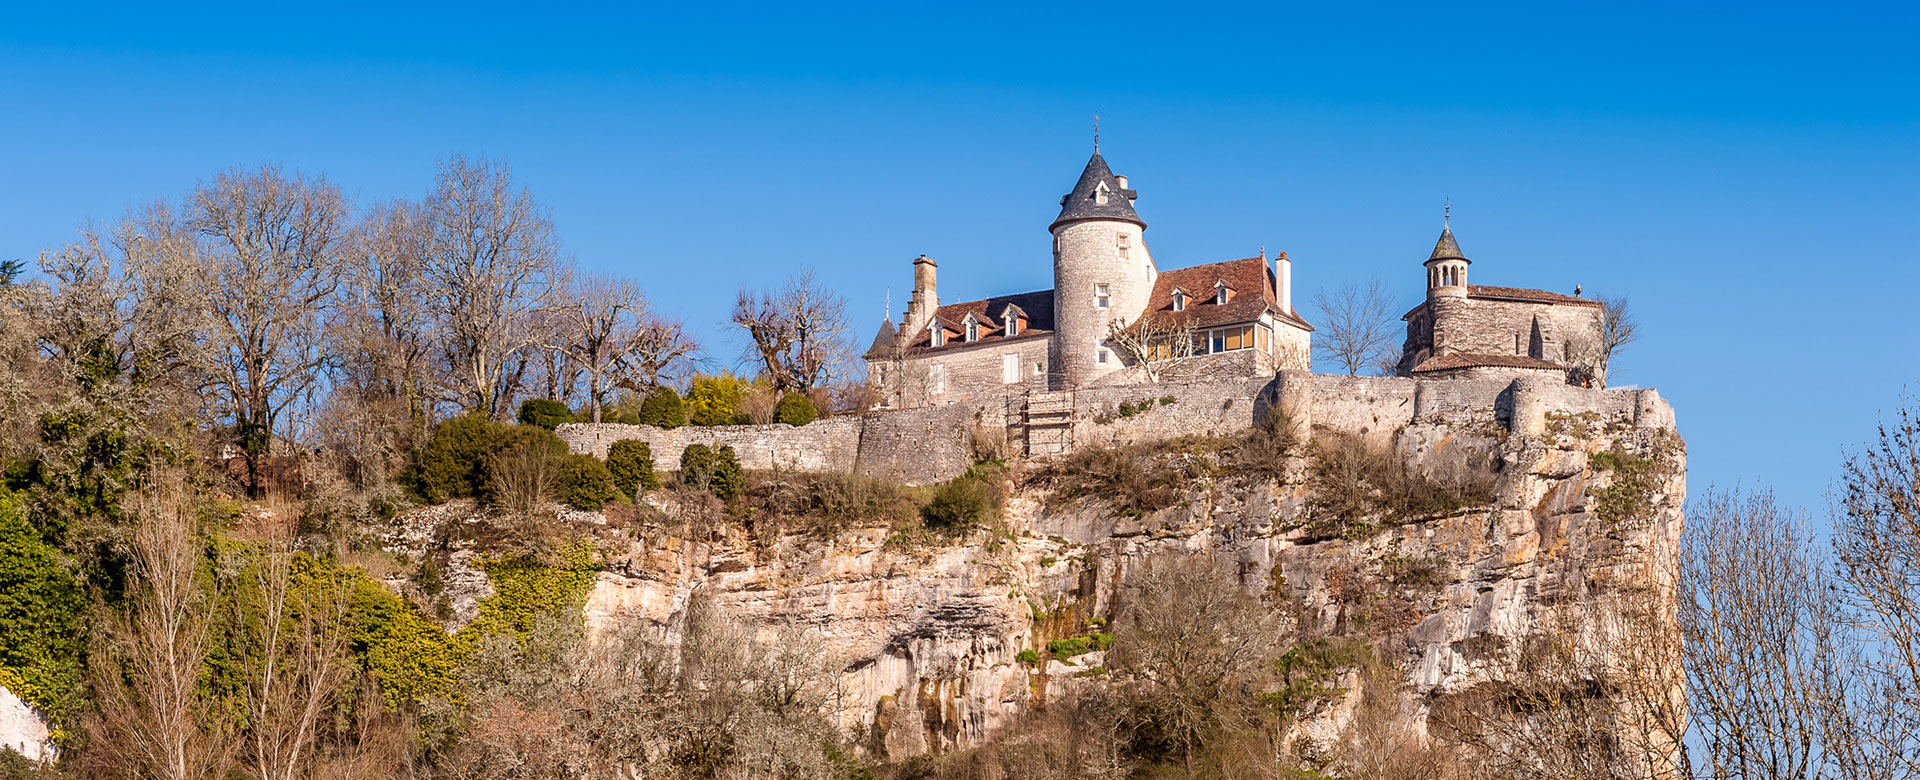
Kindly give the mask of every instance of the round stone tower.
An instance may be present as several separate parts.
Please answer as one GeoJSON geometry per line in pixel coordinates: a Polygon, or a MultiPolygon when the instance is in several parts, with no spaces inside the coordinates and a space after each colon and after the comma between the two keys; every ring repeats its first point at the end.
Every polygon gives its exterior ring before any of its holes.
{"type": "Polygon", "coordinates": [[[1458,351],[1450,342],[1449,335],[1463,325],[1460,321],[1467,308],[1468,287],[1467,276],[1470,261],[1464,257],[1450,229],[1450,224],[1443,227],[1443,231],[1425,265],[1428,276],[1427,292],[1432,332],[1432,355],[1439,356],[1458,351]]]}
{"type": "Polygon", "coordinates": [[[1084,386],[1102,376],[1123,368],[1119,354],[1106,342],[1110,324],[1134,322],[1146,308],[1157,272],[1143,239],[1145,224],[1134,210],[1135,190],[1128,188],[1126,178],[1115,176],[1096,149],[1072,191],[1061,199],[1061,213],[1049,228],[1053,236],[1055,332],[1049,347],[1049,388],[1057,390],[1084,386]]]}

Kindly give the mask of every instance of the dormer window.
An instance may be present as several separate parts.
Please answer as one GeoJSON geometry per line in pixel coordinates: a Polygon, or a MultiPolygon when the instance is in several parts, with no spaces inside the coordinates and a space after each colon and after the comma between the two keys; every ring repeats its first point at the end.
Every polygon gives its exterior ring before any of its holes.
{"type": "Polygon", "coordinates": [[[964,340],[967,342],[975,342],[979,340],[979,323],[970,314],[964,325],[964,340]]]}
{"type": "Polygon", "coordinates": [[[1231,292],[1230,288],[1225,285],[1224,281],[1216,283],[1215,298],[1214,303],[1218,305],[1224,305],[1229,301],[1231,292]]]}
{"type": "Polygon", "coordinates": [[[1176,289],[1172,294],[1172,310],[1176,312],[1181,312],[1186,310],[1187,300],[1187,296],[1183,291],[1176,289]]]}
{"type": "Polygon", "coordinates": [[[1018,318],[1012,311],[1008,311],[1004,316],[1004,332],[1007,337],[1011,337],[1019,335],[1019,322],[1018,318]]]}
{"type": "Polygon", "coordinates": [[[1101,182],[1095,187],[1094,198],[1096,205],[1107,205],[1109,197],[1109,190],[1105,182],[1101,182]]]}
{"type": "Polygon", "coordinates": [[[944,328],[937,320],[930,328],[930,345],[933,347],[940,347],[945,345],[945,335],[944,328]]]}

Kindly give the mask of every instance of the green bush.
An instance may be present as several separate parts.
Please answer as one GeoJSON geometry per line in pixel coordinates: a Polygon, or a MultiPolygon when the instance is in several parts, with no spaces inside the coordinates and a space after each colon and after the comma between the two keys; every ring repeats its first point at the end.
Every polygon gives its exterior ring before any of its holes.
{"type": "Polygon", "coordinates": [[[574,414],[563,402],[547,399],[529,399],[519,407],[518,418],[521,423],[551,430],[564,423],[573,422],[574,414]]]}
{"type": "Polygon", "coordinates": [[[1036,666],[1040,660],[1038,655],[1033,649],[1022,649],[1016,656],[1016,661],[1027,666],[1036,666]]]}
{"type": "Polygon", "coordinates": [[[963,532],[993,521],[996,511],[992,489],[984,480],[969,476],[963,476],[949,482],[938,489],[930,501],[922,510],[922,517],[929,527],[954,532],[963,532]]]}
{"type": "Polygon", "coordinates": [[[78,689],[81,675],[80,661],[87,633],[82,621],[86,603],[76,579],[62,563],[61,556],[30,523],[20,501],[0,487],[0,684],[58,718],[65,719],[68,698],[78,689]]]}
{"type": "Polygon", "coordinates": [[[688,419],[691,425],[706,426],[729,425],[740,423],[744,417],[738,408],[750,388],[746,380],[732,373],[724,373],[716,375],[699,375],[692,379],[685,400],[688,419]]]}
{"type": "Polygon", "coordinates": [[[464,415],[440,423],[418,458],[413,472],[416,491],[430,503],[441,503],[454,498],[478,498],[484,501],[492,501],[491,468],[498,462],[494,456],[524,445],[529,449],[546,452],[558,457],[566,454],[566,444],[552,432],[532,425],[508,425],[477,415],[464,415]]]}
{"type": "Polygon", "coordinates": [[[735,452],[732,447],[723,445],[716,450],[705,445],[693,444],[683,449],[680,473],[680,482],[706,490],[725,500],[731,500],[739,495],[744,485],[744,477],[735,452]]]}
{"type": "Polygon", "coordinates": [[[1096,632],[1088,636],[1074,637],[1049,641],[1046,646],[1047,651],[1056,658],[1069,658],[1095,651],[1102,651],[1111,647],[1113,640],[1113,634],[1096,632]]]}
{"type": "Polygon", "coordinates": [[[505,426],[479,414],[469,414],[443,421],[435,427],[430,439],[418,458],[415,470],[415,488],[428,502],[438,504],[454,498],[475,497],[484,491],[487,477],[486,460],[496,451],[505,426]]]}
{"type": "Polygon", "coordinates": [[[818,412],[814,405],[803,393],[787,393],[781,397],[776,408],[776,418],[779,422],[794,426],[801,426],[817,420],[818,412]]]}
{"type": "Polygon", "coordinates": [[[576,509],[587,511],[599,510],[617,495],[615,477],[606,465],[592,455],[581,454],[568,456],[560,468],[558,478],[558,498],[576,509]]]}
{"type": "Polygon", "coordinates": [[[687,423],[685,408],[681,398],[670,386],[655,386],[640,404],[638,423],[665,428],[673,428],[683,426],[687,423]]]}
{"type": "Polygon", "coordinates": [[[614,479],[615,487],[624,493],[637,499],[642,493],[659,487],[659,478],[655,471],[655,463],[649,445],[642,441],[629,439],[614,442],[609,448],[606,465],[614,479]]]}

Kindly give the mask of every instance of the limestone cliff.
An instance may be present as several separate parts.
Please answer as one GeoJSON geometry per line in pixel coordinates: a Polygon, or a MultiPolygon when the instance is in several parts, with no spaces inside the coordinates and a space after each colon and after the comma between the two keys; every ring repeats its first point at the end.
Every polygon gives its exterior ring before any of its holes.
{"type": "MultiPolygon", "coordinates": [[[[1290,606],[1321,631],[1365,638],[1405,682],[1419,722],[1445,697],[1507,673],[1516,662],[1510,649],[1549,622],[1574,622],[1591,642],[1621,641],[1598,626],[1607,608],[1594,596],[1622,583],[1653,585],[1646,593],[1666,593],[1682,523],[1685,448],[1673,431],[1582,413],[1548,413],[1538,434],[1510,433],[1502,424],[1420,421],[1391,433],[1391,453],[1414,468],[1439,469],[1473,456],[1490,458],[1492,486],[1468,505],[1434,513],[1373,513],[1363,522],[1329,525],[1312,462],[1301,447],[1269,477],[1226,470],[1193,480],[1171,506],[1132,516],[1096,496],[1064,502],[1039,480],[1025,479],[1003,508],[1004,528],[930,546],[891,546],[886,528],[854,529],[831,537],[784,536],[770,542],[724,524],[696,534],[658,524],[639,524],[615,533],[615,552],[586,604],[590,626],[633,616],[669,624],[696,590],[712,595],[744,616],[818,626],[844,663],[848,727],[865,726],[892,757],[978,745],[1035,703],[1075,685],[1098,684],[1098,654],[1030,666],[1015,657],[1112,612],[1117,588],[1153,554],[1196,551],[1235,562],[1245,589],[1290,606]]],[[[1302,726],[1303,735],[1331,739],[1353,713],[1351,695],[1302,726]]],[[[1042,466],[1027,462],[1014,468],[1027,476],[1042,466]]]]}

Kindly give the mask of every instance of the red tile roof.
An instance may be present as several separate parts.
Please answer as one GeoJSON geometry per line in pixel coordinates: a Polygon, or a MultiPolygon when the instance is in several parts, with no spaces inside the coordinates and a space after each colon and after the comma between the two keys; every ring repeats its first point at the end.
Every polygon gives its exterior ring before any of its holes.
{"type": "Polygon", "coordinates": [[[1270,311],[1278,318],[1292,322],[1308,330],[1313,327],[1296,313],[1290,315],[1281,311],[1276,298],[1274,277],[1270,266],[1263,258],[1251,257],[1163,271],[1158,276],[1144,315],[1165,318],[1177,323],[1188,323],[1197,329],[1235,323],[1257,321],[1263,313],[1270,311]],[[1177,288],[1187,295],[1186,309],[1177,313],[1173,309],[1173,292],[1177,288]],[[1226,304],[1215,303],[1216,284],[1224,281],[1231,292],[1226,304]]]}
{"type": "Polygon", "coordinates": [[[1600,301],[1561,294],[1544,290],[1480,285],[1468,285],[1469,297],[1503,299],[1557,304],[1599,307],[1603,305],[1600,301]]]}
{"type": "Polygon", "coordinates": [[[1566,367],[1549,361],[1522,355],[1498,355],[1467,353],[1455,353],[1430,358],[1411,370],[1416,374],[1427,372],[1479,367],[1565,370],[1566,367]]]}

